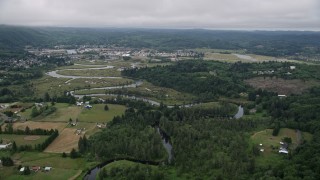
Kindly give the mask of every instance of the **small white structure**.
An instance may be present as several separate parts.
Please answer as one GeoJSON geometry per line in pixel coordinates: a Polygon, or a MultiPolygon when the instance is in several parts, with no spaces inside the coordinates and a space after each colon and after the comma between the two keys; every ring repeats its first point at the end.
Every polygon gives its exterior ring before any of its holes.
{"type": "Polygon", "coordinates": [[[282,145],[284,145],[284,143],[282,142],[279,143],[282,145]]]}
{"type": "Polygon", "coordinates": [[[285,96],[287,95],[278,95],[278,97],[283,98],[287,97],[285,96]]]}
{"type": "Polygon", "coordinates": [[[44,169],[45,171],[49,171],[53,168],[51,167],[45,167],[44,169]]]}
{"type": "Polygon", "coordinates": [[[284,149],[280,149],[279,151],[280,155],[281,153],[286,154],[288,154],[288,150],[284,149]]]}
{"type": "Polygon", "coordinates": [[[0,144],[0,149],[5,149],[10,148],[8,147],[12,144],[10,143],[6,144],[0,144]]]}
{"type": "Polygon", "coordinates": [[[76,105],[78,106],[82,106],[83,104],[83,102],[77,102],[76,105]]]}
{"type": "Polygon", "coordinates": [[[260,152],[264,152],[264,149],[260,149],[260,152]]]}
{"type": "Polygon", "coordinates": [[[263,144],[260,144],[261,147],[263,144]]]}
{"type": "Polygon", "coordinates": [[[290,66],[291,71],[292,70],[295,70],[296,68],[296,66],[290,66]]]}
{"type": "Polygon", "coordinates": [[[90,109],[93,107],[90,105],[86,105],[85,108],[90,109]]]}
{"type": "Polygon", "coordinates": [[[25,167],[22,167],[20,170],[20,172],[24,172],[25,171],[25,167]]]}

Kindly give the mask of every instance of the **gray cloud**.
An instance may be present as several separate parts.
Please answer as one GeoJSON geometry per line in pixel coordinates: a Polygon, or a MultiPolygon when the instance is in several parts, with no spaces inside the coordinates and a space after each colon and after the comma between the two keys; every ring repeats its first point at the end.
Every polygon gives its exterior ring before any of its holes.
{"type": "Polygon", "coordinates": [[[226,28],[259,29],[305,29],[320,30],[320,4],[318,0],[217,0],[0,0],[0,24],[32,25],[67,26],[124,27],[156,27],[179,28],[226,28]]]}

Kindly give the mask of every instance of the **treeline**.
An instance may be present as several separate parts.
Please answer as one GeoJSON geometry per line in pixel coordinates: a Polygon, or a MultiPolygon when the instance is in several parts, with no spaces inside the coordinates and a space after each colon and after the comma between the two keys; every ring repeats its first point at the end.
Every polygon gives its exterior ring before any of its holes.
{"type": "Polygon", "coordinates": [[[166,179],[164,172],[161,171],[157,168],[143,165],[135,164],[133,165],[121,167],[116,166],[109,169],[103,168],[99,171],[98,177],[100,180],[107,179],[112,179],[116,180],[121,179],[126,179],[139,180],[146,179],[159,180],[168,179],[167,177],[166,179]]]}
{"type": "Polygon", "coordinates": [[[45,106],[39,108],[35,106],[32,109],[31,113],[31,117],[36,117],[40,115],[46,116],[55,112],[58,109],[54,106],[49,106],[45,105],[45,106]]]}
{"type": "Polygon", "coordinates": [[[20,151],[29,151],[33,150],[42,151],[53,142],[56,137],[58,137],[59,133],[58,130],[52,130],[54,129],[48,130],[38,128],[36,129],[31,129],[27,126],[25,129],[25,130],[18,129],[14,130],[12,126],[12,124],[7,124],[4,129],[3,131],[0,125],[0,134],[7,134],[26,135],[36,135],[49,136],[43,143],[39,144],[36,144],[33,148],[32,146],[27,144],[25,145],[20,145],[18,146],[14,141],[12,145],[12,150],[13,152],[20,151]]]}
{"type": "Polygon", "coordinates": [[[129,100],[131,99],[122,98],[121,96],[117,96],[117,97],[113,99],[111,98],[112,99],[108,98],[110,99],[105,99],[105,104],[115,104],[124,105],[128,107],[134,107],[138,109],[148,110],[152,109],[152,106],[149,104],[142,101],[136,100],[129,100]]]}
{"type": "Polygon", "coordinates": [[[4,103],[11,102],[16,98],[14,98],[14,94],[10,89],[6,88],[2,88],[4,89],[0,89],[0,103],[4,103]]]}
{"type": "Polygon", "coordinates": [[[26,45],[30,45],[45,48],[63,44],[73,48],[77,47],[77,45],[112,45],[120,47],[141,48],[146,47],[156,49],[160,51],[172,51],[182,49],[209,48],[210,49],[245,49],[249,53],[276,56],[294,56],[317,57],[319,54],[319,42],[316,40],[320,38],[319,32],[275,32],[259,31],[255,32],[233,31],[192,30],[174,30],[134,29],[104,29],[72,28],[54,28],[32,27],[21,27],[5,26],[1,25],[0,28],[0,55],[4,57],[16,54],[19,55],[26,45]]]}
{"type": "Polygon", "coordinates": [[[13,127],[11,123],[10,123],[5,126],[4,130],[3,131],[1,127],[0,130],[0,134],[8,134],[25,135],[50,135],[54,133],[56,131],[52,129],[50,130],[42,129],[38,128],[34,129],[30,129],[28,126],[24,129],[26,130],[17,129],[13,129],[13,127]]]}
{"type": "Polygon", "coordinates": [[[139,79],[145,79],[153,84],[158,86],[172,88],[179,91],[190,93],[196,95],[199,99],[199,101],[204,102],[216,99],[220,96],[235,97],[239,97],[239,92],[246,92],[245,84],[237,77],[241,75],[231,71],[227,71],[231,68],[231,65],[226,63],[214,62],[207,62],[198,60],[196,61],[181,61],[172,66],[159,67],[135,69],[129,69],[122,72],[123,75],[139,79]]]}
{"type": "Polygon", "coordinates": [[[55,131],[51,134],[49,136],[42,144],[39,144],[35,145],[34,149],[38,151],[42,151],[46,149],[55,139],[56,138],[60,135],[59,134],[58,130],[53,130],[55,131]]]}

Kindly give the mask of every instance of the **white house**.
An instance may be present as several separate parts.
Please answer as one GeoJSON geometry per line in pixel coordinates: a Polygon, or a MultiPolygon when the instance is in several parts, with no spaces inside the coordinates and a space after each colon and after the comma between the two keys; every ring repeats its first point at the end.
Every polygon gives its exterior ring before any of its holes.
{"type": "Polygon", "coordinates": [[[26,167],[22,167],[20,170],[20,172],[24,172],[25,168],[26,167]]]}
{"type": "Polygon", "coordinates": [[[291,71],[292,70],[295,70],[296,68],[296,66],[290,66],[291,71]]]}
{"type": "Polygon", "coordinates": [[[288,150],[284,149],[280,149],[279,151],[280,155],[282,152],[284,154],[288,154],[289,153],[288,150]]]}
{"type": "Polygon", "coordinates": [[[278,97],[282,98],[286,97],[286,95],[278,95],[278,97]]]}

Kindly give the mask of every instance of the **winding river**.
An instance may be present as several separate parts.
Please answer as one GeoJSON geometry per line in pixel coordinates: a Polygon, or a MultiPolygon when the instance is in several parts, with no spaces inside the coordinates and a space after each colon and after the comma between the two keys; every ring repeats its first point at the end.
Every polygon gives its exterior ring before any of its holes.
{"type": "MultiPolygon", "coordinates": [[[[116,158],[118,159],[114,159],[107,161],[106,161],[98,165],[87,172],[84,178],[84,180],[95,180],[101,168],[105,167],[107,165],[116,161],[125,160],[138,163],[150,165],[158,165],[162,162],[146,161],[128,158],[116,158]]],[[[169,140],[170,138],[166,133],[157,126],[153,128],[155,128],[162,139],[162,143],[164,147],[168,154],[168,163],[171,163],[173,158],[172,150],[172,146],[169,140]]]]}

